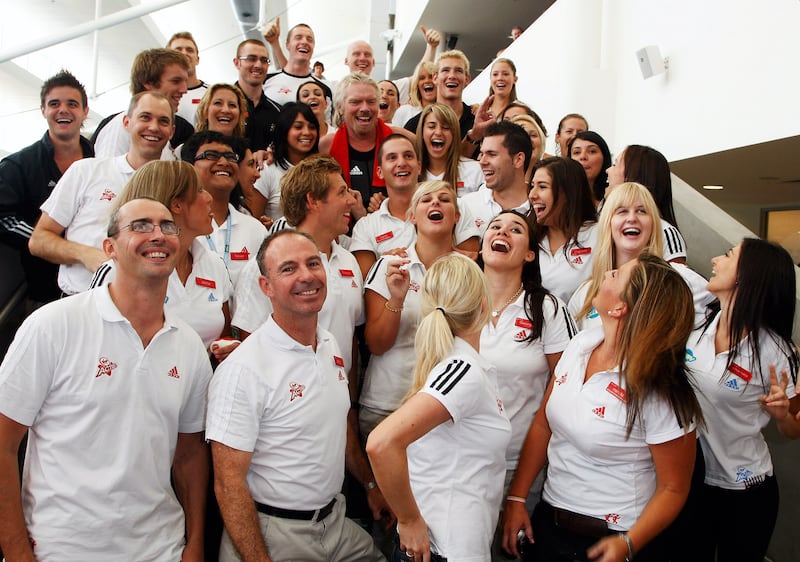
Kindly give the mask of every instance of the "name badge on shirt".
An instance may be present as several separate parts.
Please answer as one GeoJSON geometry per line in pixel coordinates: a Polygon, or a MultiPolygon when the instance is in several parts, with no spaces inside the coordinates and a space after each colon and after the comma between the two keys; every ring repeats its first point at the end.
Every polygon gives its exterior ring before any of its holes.
{"type": "Polygon", "coordinates": [[[627,403],[626,391],[615,382],[611,381],[605,390],[624,403],[627,403]]]}
{"type": "Polygon", "coordinates": [[[340,269],[339,271],[341,276],[344,277],[354,277],[354,273],[353,270],[347,269],[340,269]]]}
{"type": "Polygon", "coordinates": [[[214,280],[197,277],[196,280],[196,284],[200,286],[212,289],[216,289],[216,284],[214,280]]]}
{"type": "Polygon", "coordinates": [[[387,231],[387,232],[380,234],[375,237],[376,242],[380,243],[388,240],[394,237],[393,232],[394,231],[387,231]]]}
{"type": "Polygon", "coordinates": [[[732,363],[728,370],[746,382],[750,382],[753,376],[751,372],[745,369],[736,363],[732,363]]]}
{"type": "Polygon", "coordinates": [[[591,254],[592,248],[588,247],[590,248],[574,248],[570,251],[570,255],[573,256],[578,256],[591,254]]]}
{"type": "Polygon", "coordinates": [[[191,103],[194,104],[199,104],[201,100],[201,98],[192,98],[191,103]]]}
{"type": "Polygon", "coordinates": [[[518,327],[526,329],[533,329],[533,323],[527,318],[521,318],[517,317],[515,321],[515,326],[518,327]]]}
{"type": "Polygon", "coordinates": [[[334,356],[334,362],[336,366],[344,368],[344,362],[343,358],[338,356],[334,356]]]}
{"type": "Polygon", "coordinates": [[[239,252],[231,252],[230,255],[231,260],[244,261],[249,260],[249,252],[245,247],[239,252]]]}

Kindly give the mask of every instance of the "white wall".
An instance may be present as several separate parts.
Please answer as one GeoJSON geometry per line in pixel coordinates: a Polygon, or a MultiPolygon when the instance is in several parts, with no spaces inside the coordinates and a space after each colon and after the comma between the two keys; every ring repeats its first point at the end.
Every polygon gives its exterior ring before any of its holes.
{"type": "MultiPolygon", "coordinates": [[[[558,121],[566,113],[577,112],[586,115],[592,128],[606,139],[614,153],[632,143],[652,145],[664,153],[670,161],[800,134],[800,104],[796,103],[800,82],[796,58],[800,50],[800,34],[796,33],[800,16],[800,3],[796,0],[771,0],[761,3],[739,0],[673,0],[667,3],[655,0],[559,0],[503,53],[518,65],[518,95],[539,113],[548,127],[550,148],[558,121]],[[647,45],[658,45],[663,56],[669,58],[668,73],[643,80],[634,52],[647,45]]],[[[464,98],[473,103],[482,100],[488,88],[488,72],[482,73],[468,88],[464,98]]]]}

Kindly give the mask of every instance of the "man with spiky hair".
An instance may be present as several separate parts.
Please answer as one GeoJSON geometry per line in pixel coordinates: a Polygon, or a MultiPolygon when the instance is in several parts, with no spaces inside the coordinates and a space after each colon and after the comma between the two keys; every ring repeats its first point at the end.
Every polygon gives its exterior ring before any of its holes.
{"type": "Polygon", "coordinates": [[[80,134],[82,124],[88,114],[87,96],[83,84],[67,70],[61,70],[43,83],[40,94],[42,115],[47,121],[48,129],[40,140],[0,161],[0,241],[18,250],[27,285],[28,311],[61,296],[57,281],[58,266],[30,254],[27,244],[40,213],[39,207],[49,196],[56,184],[72,163],[78,160],[94,156],[94,151],[89,141],[80,134]]]}

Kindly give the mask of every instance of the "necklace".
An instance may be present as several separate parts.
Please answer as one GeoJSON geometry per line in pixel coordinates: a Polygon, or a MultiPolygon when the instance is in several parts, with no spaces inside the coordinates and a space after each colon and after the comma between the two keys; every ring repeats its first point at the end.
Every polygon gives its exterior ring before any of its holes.
{"type": "Polygon", "coordinates": [[[498,317],[505,308],[519,297],[523,290],[523,285],[521,284],[519,288],[503,305],[503,306],[496,310],[493,310],[491,313],[492,318],[498,317]]]}

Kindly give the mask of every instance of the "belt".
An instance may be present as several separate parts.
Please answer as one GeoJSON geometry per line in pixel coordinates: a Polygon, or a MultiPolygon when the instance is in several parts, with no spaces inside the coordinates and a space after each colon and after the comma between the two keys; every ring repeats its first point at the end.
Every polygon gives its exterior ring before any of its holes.
{"type": "Polygon", "coordinates": [[[554,506],[550,506],[553,511],[554,517],[554,522],[557,527],[578,535],[595,538],[600,538],[609,534],[609,529],[605,520],[573,512],[560,508],[554,506]]]}
{"type": "Polygon", "coordinates": [[[324,520],[333,510],[336,499],[335,496],[328,504],[318,510],[294,510],[270,506],[259,502],[255,502],[257,511],[264,514],[276,517],[295,520],[318,521],[324,520]]]}

